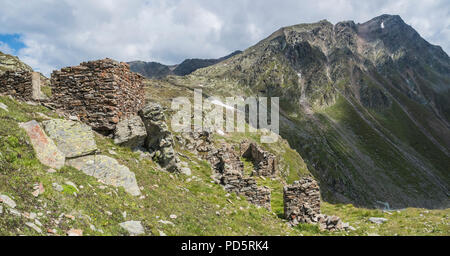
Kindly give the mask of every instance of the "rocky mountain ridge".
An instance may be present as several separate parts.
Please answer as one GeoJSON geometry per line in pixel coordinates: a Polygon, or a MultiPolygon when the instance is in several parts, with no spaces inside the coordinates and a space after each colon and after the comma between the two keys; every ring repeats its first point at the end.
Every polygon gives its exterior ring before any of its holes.
{"type": "Polygon", "coordinates": [[[382,201],[396,207],[416,206],[429,207],[448,207],[450,180],[448,169],[450,142],[448,107],[450,87],[450,58],[440,47],[431,45],[423,39],[397,15],[382,15],[360,25],[350,21],[340,22],[334,25],[325,20],[310,24],[301,24],[282,28],[242,53],[215,65],[198,70],[185,77],[169,77],[165,80],[175,85],[195,88],[200,84],[205,93],[212,95],[233,96],[229,94],[275,96],[280,97],[281,134],[307,161],[308,167],[321,183],[323,197],[330,201],[348,202],[375,207],[382,201]]]}
{"type": "Polygon", "coordinates": [[[131,66],[130,67],[131,71],[139,73],[144,76],[148,78],[153,78],[160,79],[166,76],[171,75],[183,76],[191,73],[198,69],[210,66],[225,60],[237,54],[241,53],[241,51],[236,51],[228,55],[217,59],[197,59],[199,58],[191,59],[185,59],[182,63],[175,65],[166,65],[156,62],[132,61],[127,63],[131,66]]]}

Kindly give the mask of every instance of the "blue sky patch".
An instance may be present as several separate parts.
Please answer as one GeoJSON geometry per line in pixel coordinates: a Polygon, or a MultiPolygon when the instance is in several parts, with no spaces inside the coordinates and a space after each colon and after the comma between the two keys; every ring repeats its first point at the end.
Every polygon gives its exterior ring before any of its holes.
{"type": "Polygon", "coordinates": [[[0,42],[2,42],[6,44],[15,52],[23,48],[25,48],[25,44],[22,42],[20,34],[0,34],[0,42]]]}

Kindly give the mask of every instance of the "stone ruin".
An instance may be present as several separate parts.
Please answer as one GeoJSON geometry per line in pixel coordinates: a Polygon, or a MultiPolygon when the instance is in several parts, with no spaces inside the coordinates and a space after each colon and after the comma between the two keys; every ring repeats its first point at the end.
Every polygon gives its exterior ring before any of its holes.
{"type": "Polygon", "coordinates": [[[298,181],[296,181],[291,185],[284,186],[283,196],[284,204],[284,217],[288,220],[290,224],[294,226],[300,223],[318,223],[320,230],[327,230],[331,231],[347,229],[349,228],[348,223],[343,223],[339,217],[335,216],[328,216],[320,213],[320,191],[317,183],[312,177],[306,177],[298,181]]]}
{"type": "Polygon", "coordinates": [[[91,126],[93,129],[106,135],[111,134],[119,121],[137,113],[144,106],[145,100],[145,94],[142,76],[136,73],[130,71],[128,64],[119,62],[109,59],[85,62],[77,66],[63,68],[59,71],[53,71],[51,78],[52,96],[51,103],[54,108],[62,110],[66,113],[77,117],[83,122],[91,126]]]}
{"type": "Polygon", "coordinates": [[[41,78],[40,73],[21,70],[16,71],[7,71],[0,76],[0,93],[3,93],[24,101],[37,101],[45,98],[41,92],[41,78]]]}
{"type": "Polygon", "coordinates": [[[276,156],[264,150],[257,144],[253,142],[247,141],[249,140],[244,140],[240,145],[240,152],[241,156],[252,161],[254,166],[254,169],[251,176],[275,176],[278,172],[278,166],[276,156]]]}
{"type": "Polygon", "coordinates": [[[243,195],[251,203],[271,210],[271,192],[269,188],[264,186],[258,186],[255,178],[246,176],[244,172],[244,164],[240,159],[240,153],[233,149],[232,145],[224,143],[218,149],[212,142],[209,131],[199,132],[184,133],[183,138],[178,136],[178,140],[182,140],[186,148],[197,152],[200,156],[208,161],[211,165],[215,173],[211,177],[215,182],[222,185],[227,192],[234,192],[239,195],[243,195]]]}

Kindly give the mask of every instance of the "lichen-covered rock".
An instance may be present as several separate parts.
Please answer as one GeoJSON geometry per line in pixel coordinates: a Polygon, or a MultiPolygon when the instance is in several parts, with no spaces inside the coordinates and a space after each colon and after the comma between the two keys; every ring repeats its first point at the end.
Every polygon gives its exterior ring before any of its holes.
{"type": "Polygon", "coordinates": [[[139,116],[133,116],[119,122],[116,127],[114,135],[114,143],[123,146],[133,148],[137,148],[143,146],[147,135],[146,129],[144,124],[139,116]]]}
{"type": "Polygon", "coordinates": [[[28,122],[20,124],[20,127],[24,129],[29,137],[32,145],[36,153],[36,156],[41,163],[45,165],[55,169],[59,169],[63,167],[65,162],[65,155],[58,148],[53,141],[53,140],[48,137],[38,123],[34,120],[28,122]]]}
{"type": "Polygon", "coordinates": [[[145,126],[147,133],[147,137],[145,142],[145,146],[149,152],[153,154],[159,164],[171,172],[179,172],[181,167],[179,158],[177,157],[173,148],[173,140],[172,135],[167,125],[163,111],[163,108],[159,104],[153,103],[148,103],[143,109],[138,112],[145,126]]]}
{"type": "Polygon", "coordinates": [[[16,205],[15,201],[10,198],[9,196],[0,194],[0,203],[4,203],[6,205],[11,208],[15,208],[16,206],[16,205]]]}
{"type": "Polygon", "coordinates": [[[137,184],[136,178],[134,173],[130,171],[128,167],[125,166],[118,163],[118,161],[110,157],[101,155],[90,155],[82,157],[73,159],[67,161],[67,164],[77,169],[90,176],[92,176],[100,180],[106,184],[111,185],[117,187],[122,186],[125,190],[125,191],[135,196],[140,195],[140,190],[137,184]]]}
{"type": "Polygon", "coordinates": [[[51,120],[45,121],[41,124],[43,124],[45,130],[51,139],[53,139],[57,146],[60,151],[64,153],[67,158],[73,158],[87,155],[91,154],[97,150],[97,147],[92,129],[87,125],[82,123],[69,120],[57,119],[53,119],[51,120]]]}

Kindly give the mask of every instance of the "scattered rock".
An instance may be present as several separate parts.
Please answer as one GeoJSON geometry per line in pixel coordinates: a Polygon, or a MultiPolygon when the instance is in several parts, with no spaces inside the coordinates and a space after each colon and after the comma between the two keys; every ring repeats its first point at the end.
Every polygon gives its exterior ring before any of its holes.
{"type": "Polygon", "coordinates": [[[0,202],[5,204],[9,207],[11,208],[15,208],[16,207],[16,203],[9,197],[5,195],[0,194],[0,202]]]}
{"type": "Polygon", "coordinates": [[[21,214],[20,211],[16,210],[11,208],[10,210],[9,208],[9,213],[15,215],[15,216],[19,216],[20,218],[21,214]]]}
{"type": "Polygon", "coordinates": [[[61,169],[64,165],[65,159],[65,155],[58,149],[53,140],[48,137],[38,123],[34,120],[25,123],[21,123],[19,127],[24,128],[30,139],[32,145],[36,153],[36,157],[38,158],[41,163],[55,169],[61,169]]]}
{"type": "Polygon", "coordinates": [[[0,109],[2,109],[6,111],[7,112],[9,112],[8,107],[9,106],[7,106],[3,103],[0,102],[0,109]]]}
{"type": "Polygon", "coordinates": [[[175,224],[170,221],[160,220],[158,222],[163,224],[166,225],[170,225],[175,226],[175,224]]]}
{"type": "Polygon", "coordinates": [[[26,225],[34,230],[39,233],[42,233],[42,230],[37,226],[33,223],[29,222],[26,222],[25,225],[26,225]]]}
{"type": "Polygon", "coordinates": [[[52,183],[53,188],[57,191],[60,192],[62,192],[64,190],[62,186],[57,183],[52,183]]]}
{"type": "Polygon", "coordinates": [[[176,219],[177,217],[177,215],[173,214],[169,216],[171,219],[176,219]]]}
{"type": "Polygon", "coordinates": [[[162,236],[167,236],[163,231],[157,230],[159,231],[159,235],[162,236]]]}
{"type": "Polygon", "coordinates": [[[75,220],[75,217],[73,215],[66,214],[63,216],[69,219],[74,220],[75,220]]]}
{"type": "Polygon", "coordinates": [[[36,190],[32,192],[32,194],[34,197],[38,197],[39,195],[39,190],[36,190]]]}
{"type": "Polygon", "coordinates": [[[369,221],[376,224],[382,224],[387,221],[388,221],[388,219],[379,217],[372,217],[368,219],[370,220],[369,221]]]}
{"type": "Polygon", "coordinates": [[[141,224],[141,222],[139,221],[128,221],[118,224],[123,228],[128,231],[130,235],[140,235],[145,233],[144,228],[141,224]]]}
{"type": "Polygon", "coordinates": [[[128,167],[121,165],[114,159],[110,157],[101,155],[97,155],[93,156],[86,156],[74,159],[69,160],[67,164],[77,169],[90,176],[100,179],[105,183],[117,187],[122,186],[129,193],[135,196],[140,195],[140,190],[137,184],[136,178],[134,173],[130,171],[128,167]]]}
{"type": "Polygon", "coordinates": [[[191,169],[187,167],[183,167],[180,169],[180,173],[181,173],[187,176],[191,176],[192,174],[191,169]]]}
{"type": "Polygon", "coordinates": [[[114,134],[114,143],[126,147],[135,148],[143,146],[147,135],[146,129],[144,124],[139,116],[133,116],[119,122],[116,127],[114,134]]]}
{"type": "Polygon", "coordinates": [[[87,125],[82,123],[69,120],[57,119],[50,120],[42,122],[45,130],[51,139],[53,139],[57,146],[60,151],[65,154],[65,158],[73,158],[87,155],[92,153],[96,151],[97,147],[92,129],[87,125]]]}
{"type": "Polygon", "coordinates": [[[55,170],[51,168],[50,168],[46,171],[49,173],[56,173],[56,170],[55,170]]]}
{"type": "Polygon", "coordinates": [[[82,236],[83,234],[83,230],[79,229],[69,229],[71,230],[67,231],[67,235],[70,236],[82,236]]]}

